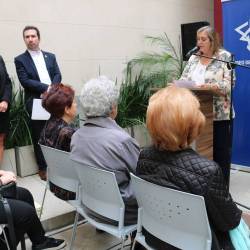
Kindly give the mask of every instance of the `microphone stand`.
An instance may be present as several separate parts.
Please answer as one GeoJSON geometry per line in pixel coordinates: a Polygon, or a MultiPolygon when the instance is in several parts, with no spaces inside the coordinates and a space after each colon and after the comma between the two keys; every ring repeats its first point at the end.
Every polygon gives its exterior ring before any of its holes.
{"type": "MultiPolygon", "coordinates": [[[[229,130],[230,136],[230,161],[228,177],[226,180],[228,191],[229,191],[230,174],[231,164],[232,146],[232,139],[233,133],[232,135],[233,121],[233,107],[232,102],[233,94],[234,73],[233,69],[237,66],[244,68],[250,69],[250,67],[248,66],[236,63],[234,59],[234,55],[232,53],[231,56],[231,60],[229,61],[224,60],[215,58],[216,57],[211,57],[203,55],[204,54],[193,53],[193,55],[195,55],[199,57],[203,57],[205,58],[214,60],[222,62],[227,64],[227,67],[230,71],[231,76],[230,85],[230,113],[229,118],[230,116],[230,123],[229,127],[230,131],[229,130]]],[[[249,210],[250,210],[250,207],[248,207],[244,205],[237,202],[236,203],[236,204],[249,210]]]]}

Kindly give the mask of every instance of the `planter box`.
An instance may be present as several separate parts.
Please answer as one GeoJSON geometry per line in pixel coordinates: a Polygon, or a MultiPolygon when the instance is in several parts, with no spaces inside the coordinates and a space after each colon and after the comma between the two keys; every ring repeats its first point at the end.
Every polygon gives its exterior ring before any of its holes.
{"type": "Polygon", "coordinates": [[[11,171],[15,173],[16,174],[17,174],[16,167],[15,150],[13,147],[12,149],[8,149],[4,150],[4,155],[2,164],[0,165],[0,169],[2,170],[11,171]]]}
{"type": "Polygon", "coordinates": [[[136,125],[138,126],[134,126],[133,129],[134,136],[133,136],[137,141],[142,149],[143,146],[144,147],[151,145],[151,138],[148,132],[146,127],[143,125],[136,125]]]}
{"type": "Polygon", "coordinates": [[[27,145],[29,146],[17,147],[15,149],[16,160],[17,174],[18,176],[23,177],[36,174],[38,171],[37,163],[36,163],[33,146],[31,145],[27,145]]]}
{"type": "Polygon", "coordinates": [[[136,140],[139,144],[140,148],[145,147],[151,145],[151,138],[148,132],[146,127],[143,125],[138,125],[136,126],[131,127],[127,128],[124,128],[125,131],[131,135],[131,137],[135,138],[136,140]]]}

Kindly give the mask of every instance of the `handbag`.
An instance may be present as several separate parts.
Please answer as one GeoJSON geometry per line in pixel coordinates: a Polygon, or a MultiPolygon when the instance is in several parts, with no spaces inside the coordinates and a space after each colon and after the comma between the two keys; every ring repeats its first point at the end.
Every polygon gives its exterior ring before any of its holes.
{"type": "Polygon", "coordinates": [[[5,198],[16,199],[16,184],[15,182],[11,182],[5,185],[1,185],[0,188],[0,194],[5,198]]]}

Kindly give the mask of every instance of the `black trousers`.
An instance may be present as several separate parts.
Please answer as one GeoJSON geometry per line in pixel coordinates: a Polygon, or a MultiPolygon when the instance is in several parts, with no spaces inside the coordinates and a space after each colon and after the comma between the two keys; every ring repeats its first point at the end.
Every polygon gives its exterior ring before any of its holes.
{"type": "MultiPolygon", "coordinates": [[[[45,241],[45,233],[40,221],[36,213],[34,205],[34,201],[32,196],[30,192],[26,189],[17,186],[17,199],[7,199],[12,213],[14,228],[16,239],[17,245],[25,233],[27,233],[30,239],[33,244],[39,244],[45,241]]],[[[5,216],[4,207],[0,201],[0,224],[8,223],[5,216]]],[[[0,239],[0,249],[3,250],[7,249],[5,243],[0,239]]],[[[8,231],[7,234],[8,236],[8,231]]]]}
{"type": "Polygon", "coordinates": [[[213,126],[213,159],[221,168],[227,184],[229,184],[230,172],[231,157],[232,147],[232,142],[233,126],[230,120],[225,120],[223,121],[214,121],[213,126]]]}
{"type": "Polygon", "coordinates": [[[39,170],[46,170],[47,166],[46,162],[43,155],[40,145],[38,143],[42,131],[45,125],[46,121],[38,120],[30,120],[31,133],[35,156],[36,160],[39,170]]]}

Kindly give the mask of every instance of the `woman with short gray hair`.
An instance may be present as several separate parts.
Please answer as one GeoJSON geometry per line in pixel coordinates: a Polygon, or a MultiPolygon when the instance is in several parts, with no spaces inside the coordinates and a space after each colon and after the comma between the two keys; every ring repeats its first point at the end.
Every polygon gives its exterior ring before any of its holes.
{"type": "MultiPolygon", "coordinates": [[[[85,84],[81,92],[80,100],[84,113],[87,118],[83,127],[76,132],[74,134],[71,141],[71,159],[89,166],[111,171],[115,173],[117,182],[123,199],[125,204],[125,215],[124,224],[127,225],[137,223],[137,203],[130,184],[130,172],[135,173],[135,171],[139,154],[139,147],[136,141],[120,127],[118,125],[114,120],[117,114],[117,105],[119,94],[118,89],[114,82],[104,76],[94,79],[92,79],[85,84]]],[[[117,223],[95,213],[88,211],[90,215],[94,216],[98,220],[104,220],[109,223],[117,223]]]]}
{"type": "Polygon", "coordinates": [[[90,117],[108,117],[112,110],[112,106],[117,106],[118,99],[119,97],[119,93],[118,89],[113,81],[109,80],[106,76],[101,76],[98,78],[89,80],[84,86],[81,92],[80,101],[82,105],[84,113],[87,118],[90,117]]]}

